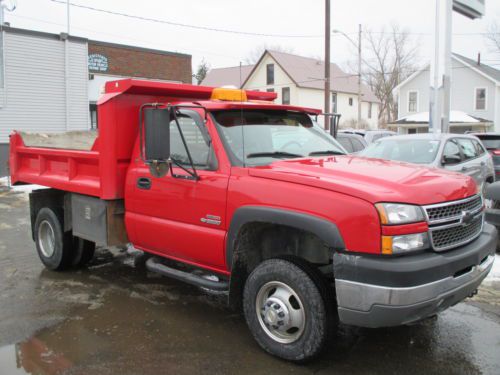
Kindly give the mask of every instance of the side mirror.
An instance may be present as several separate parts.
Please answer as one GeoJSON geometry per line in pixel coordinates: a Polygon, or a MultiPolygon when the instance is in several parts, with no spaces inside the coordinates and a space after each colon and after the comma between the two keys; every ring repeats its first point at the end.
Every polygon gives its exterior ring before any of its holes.
{"type": "Polygon", "coordinates": [[[447,156],[443,156],[442,159],[442,165],[452,165],[460,163],[461,159],[459,156],[451,155],[447,156]]]}
{"type": "Polygon", "coordinates": [[[171,110],[167,108],[144,108],[143,111],[144,124],[143,131],[143,136],[144,144],[142,145],[144,152],[144,158],[147,163],[156,162],[166,162],[170,157],[170,132],[171,110]]]}

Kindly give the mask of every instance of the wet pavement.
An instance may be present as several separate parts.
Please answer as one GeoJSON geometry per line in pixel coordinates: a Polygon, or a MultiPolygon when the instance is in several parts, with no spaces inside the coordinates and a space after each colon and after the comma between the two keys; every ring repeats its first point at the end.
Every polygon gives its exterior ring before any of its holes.
{"type": "Polygon", "coordinates": [[[8,192],[0,186],[0,375],[23,374],[241,374],[387,374],[408,372],[422,374],[500,374],[500,280],[491,279],[483,284],[477,296],[450,309],[435,318],[415,325],[386,329],[366,329],[344,326],[339,327],[330,346],[323,356],[310,364],[299,366],[276,359],[262,352],[249,333],[242,316],[226,308],[217,297],[206,295],[198,289],[148,272],[135,264],[133,256],[117,249],[101,250],[87,269],[58,273],[45,270],[38,259],[30,236],[29,213],[27,195],[22,192],[8,192]]]}

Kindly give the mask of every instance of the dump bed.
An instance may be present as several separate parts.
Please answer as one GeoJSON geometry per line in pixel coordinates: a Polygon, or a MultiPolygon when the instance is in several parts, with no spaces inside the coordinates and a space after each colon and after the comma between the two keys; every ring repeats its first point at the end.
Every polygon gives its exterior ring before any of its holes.
{"type": "MultiPolygon", "coordinates": [[[[213,88],[208,87],[140,80],[127,79],[106,83],[105,90],[98,103],[99,132],[73,132],[60,135],[32,134],[13,132],[10,141],[10,169],[13,184],[32,183],[72,192],[94,196],[104,199],[123,199],[126,173],[137,137],[139,108],[143,103],[159,103],[194,102],[210,99],[213,88]]],[[[247,92],[248,99],[270,101],[275,100],[276,94],[264,92],[247,92]]]]}

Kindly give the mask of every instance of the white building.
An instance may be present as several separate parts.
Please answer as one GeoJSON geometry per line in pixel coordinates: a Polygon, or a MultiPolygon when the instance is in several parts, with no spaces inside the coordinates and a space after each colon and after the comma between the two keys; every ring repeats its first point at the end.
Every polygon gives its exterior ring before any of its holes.
{"type": "Polygon", "coordinates": [[[97,127],[97,110],[96,103],[100,93],[100,88],[106,81],[133,77],[191,83],[191,56],[165,51],[161,51],[89,40],[64,34],[55,34],[14,28],[1,24],[0,31],[0,176],[7,174],[9,135],[14,130],[33,132],[59,132],[75,130],[84,130],[97,127]]]}
{"type": "MultiPolygon", "coordinates": [[[[462,133],[469,130],[480,131],[493,131],[500,132],[500,70],[476,61],[457,54],[452,54],[451,94],[451,105],[450,132],[462,133]]],[[[391,127],[396,128],[401,134],[424,132],[428,132],[428,120],[430,85],[430,69],[426,67],[412,75],[394,89],[398,99],[398,120],[391,127]]]]}
{"type": "MultiPolygon", "coordinates": [[[[202,85],[213,86],[233,85],[244,89],[276,92],[278,103],[323,109],[324,105],[324,62],[314,59],[281,52],[265,51],[256,64],[239,67],[212,69],[202,83],[202,85]]],[[[331,64],[330,68],[331,82],[331,103],[332,112],[341,114],[340,125],[351,126],[357,123],[358,93],[357,76],[343,72],[336,64],[331,64]]],[[[379,101],[367,85],[362,84],[362,106],[361,119],[371,128],[375,130],[378,126],[378,117],[379,101]]]]}

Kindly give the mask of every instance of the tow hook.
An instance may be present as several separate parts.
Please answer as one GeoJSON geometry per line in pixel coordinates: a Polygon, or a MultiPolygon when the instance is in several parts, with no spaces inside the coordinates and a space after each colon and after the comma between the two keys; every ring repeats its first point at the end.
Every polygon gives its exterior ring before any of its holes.
{"type": "Polygon", "coordinates": [[[470,293],[468,297],[471,298],[473,297],[478,293],[478,289],[475,289],[474,291],[470,293]]]}

